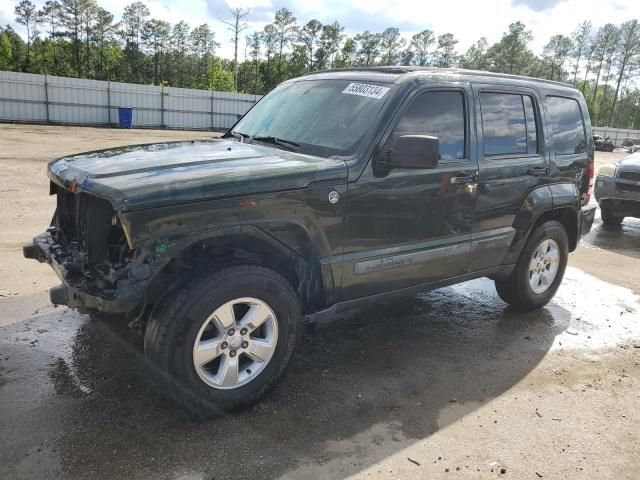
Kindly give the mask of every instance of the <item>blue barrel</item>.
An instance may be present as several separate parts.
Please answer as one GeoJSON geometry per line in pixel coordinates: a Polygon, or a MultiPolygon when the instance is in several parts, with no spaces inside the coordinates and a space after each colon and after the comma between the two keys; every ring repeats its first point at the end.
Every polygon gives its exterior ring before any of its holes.
{"type": "Polygon", "coordinates": [[[127,128],[131,129],[133,125],[133,108],[129,107],[119,107],[119,128],[127,128]]]}

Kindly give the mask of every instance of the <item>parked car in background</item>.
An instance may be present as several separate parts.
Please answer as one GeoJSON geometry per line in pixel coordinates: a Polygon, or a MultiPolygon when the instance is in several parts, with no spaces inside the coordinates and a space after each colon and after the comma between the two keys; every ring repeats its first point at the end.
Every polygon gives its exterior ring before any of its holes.
{"type": "Polygon", "coordinates": [[[604,138],[598,135],[593,136],[595,149],[596,151],[600,151],[611,152],[615,149],[615,146],[609,135],[604,138]]]}
{"type": "Polygon", "coordinates": [[[620,225],[625,217],[640,217],[640,152],[627,156],[617,163],[604,165],[599,170],[594,189],[595,197],[600,206],[603,223],[607,225],[616,226],[620,225]]]}
{"type": "Polygon", "coordinates": [[[529,311],[549,303],[561,283],[569,255],[594,222],[595,205],[589,205],[594,169],[592,131],[583,93],[563,83],[507,75],[461,70],[382,67],[317,72],[284,82],[260,100],[221,140],[128,147],[69,156],[49,164],[50,191],[58,200],[52,225],[23,249],[25,257],[49,263],[62,282],[50,291],[51,301],[87,312],[102,311],[135,314],[144,332],[144,351],[154,379],[177,401],[193,412],[212,412],[246,406],[258,400],[282,374],[301,337],[303,321],[320,324],[388,297],[406,295],[482,277],[493,278],[498,295],[515,309],[529,311]]]}
{"type": "Polygon", "coordinates": [[[627,148],[629,153],[634,153],[638,151],[640,151],[640,138],[630,138],[628,137],[623,140],[623,144],[622,145],[627,148]]]}

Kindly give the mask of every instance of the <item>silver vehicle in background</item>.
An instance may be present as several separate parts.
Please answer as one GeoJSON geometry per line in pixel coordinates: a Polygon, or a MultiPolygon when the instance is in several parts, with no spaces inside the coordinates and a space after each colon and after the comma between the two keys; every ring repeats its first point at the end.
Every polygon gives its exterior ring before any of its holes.
{"type": "Polygon", "coordinates": [[[640,218],[640,151],[627,156],[617,163],[603,165],[599,170],[595,183],[594,194],[600,206],[603,223],[613,226],[619,226],[625,217],[635,217],[640,218]]]}

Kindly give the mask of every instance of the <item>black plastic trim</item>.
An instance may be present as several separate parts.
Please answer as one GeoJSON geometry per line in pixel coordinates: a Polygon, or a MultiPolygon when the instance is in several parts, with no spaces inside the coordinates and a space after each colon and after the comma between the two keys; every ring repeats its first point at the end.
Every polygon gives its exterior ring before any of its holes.
{"type": "Polygon", "coordinates": [[[325,309],[306,316],[304,322],[321,328],[331,323],[338,318],[364,309],[381,301],[408,296],[414,295],[421,292],[437,289],[475,279],[485,277],[498,277],[505,278],[509,276],[515,265],[501,265],[499,266],[490,268],[447,279],[417,285],[413,286],[349,300],[337,303],[325,309]]]}

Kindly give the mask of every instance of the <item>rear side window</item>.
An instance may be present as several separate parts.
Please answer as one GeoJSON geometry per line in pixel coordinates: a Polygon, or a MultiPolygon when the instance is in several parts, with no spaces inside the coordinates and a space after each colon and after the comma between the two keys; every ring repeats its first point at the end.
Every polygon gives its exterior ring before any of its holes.
{"type": "Polygon", "coordinates": [[[513,155],[525,155],[538,153],[537,128],[536,116],[531,97],[527,95],[504,93],[482,92],[480,96],[484,145],[484,156],[513,155]]]}
{"type": "Polygon", "coordinates": [[[394,136],[417,134],[438,137],[439,145],[440,159],[444,160],[459,159],[465,158],[465,119],[464,100],[461,91],[432,91],[419,94],[402,116],[397,125],[394,132],[394,136]]]}
{"type": "Polygon", "coordinates": [[[574,99],[562,97],[550,96],[546,98],[546,104],[551,135],[551,143],[556,155],[566,155],[584,153],[586,150],[586,137],[583,119],[578,102],[574,99]]]}

